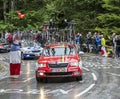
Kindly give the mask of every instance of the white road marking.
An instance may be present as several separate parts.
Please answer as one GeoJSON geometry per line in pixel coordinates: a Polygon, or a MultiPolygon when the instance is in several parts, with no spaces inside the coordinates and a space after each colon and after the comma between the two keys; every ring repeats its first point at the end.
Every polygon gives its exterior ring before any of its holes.
{"type": "Polygon", "coordinates": [[[83,69],[89,72],[90,70],[84,67],[82,67],[83,69]]]}
{"type": "Polygon", "coordinates": [[[91,84],[88,88],[75,96],[75,98],[79,97],[86,93],[87,92],[95,86],[95,84],[91,84]]]}
{"type": "Polygon", "coordinates": [[[62,89],[55,89],[57,90],[53,90],[46,93],[56,93],[61,92],[63,94],[68,94],[72,89],[66,91],[62,89]]]}
{"type": "Polygon", "coordinates": [[[36,77],[32,77],[30,78],[29,78],[21,82],[26,82],[36,77]]]}
{"type": "Polygon", "coordinates": [[[120,68],[120,67],[111,67],[114,68],[120,68]]]}
{"type": "MultiPolygon", "coordinates": [[[[21,89],[17,90],[19,89],[11,89],[13,93],[22,93],[26,94],[24,93],[34,94],[38,94],[39,91],[35,91],[33,90],[30,92],[23,92],[23,90],[21,89]],[[14,91],[13,92],[13,90],[14,90],[14,91]]],[[[80,93],[75,96],[76,97],[82,96],[82,95],[86,93],[90,90],[95,86],[95,83],[92,84],[86,89],[80,93]]],[[[61,92],[63,94],[68,94],[72,89],[66,91],[62,89],[55,89],[57,90],[53,90],[49,92],[46,93],[52,93],[61,92]]],[[[93,77],[93,80],[96,81],[97,81],[97,78],[95,74],[93,73],[91,73],[93,77]]],[[[36,77],[32,77],[30,78],[29,78],[21,82],[26,82],[31,80],[32,79],[36,77]]],[[[1,93],[5,92],[5,90],[6,89],[1,89],[0,92],[1,93]]],[[[84,67],[82,68],[89,72],[90,70],[84,67]]],[[[11,93],[10,89],[9,92],[7,91],[9,90],[6,90],[8,93],[11,93]]],[[[23,74],[23,71],[20,72],[23,74]]]]}
{"type": "Polygon", "coordinates": [[[4,89],[0,89],[0,93],[3,93],[4,91],[4,89]]]}
{"type": "Polygon", "coordinates": [[[0,73],[0,76],[3,77],[4,77],[5,74],[6,76],[7,72],[3,72],[5,73],[0,73]]]}
{"type": "Polygon", "coordinates": [[[59,89],[60,92],[64,94],[68,94],[68,91],[69,93],[72,89],[65,91],[63,89],[59,89]]]}
{"type": "Polygon", "coordinates": [[[97,78],[95,74],[93,73],[92,72],[93,80],[96,81],[97,81],[97,78]]]}
{"type": "Polygon", "coordinates": [[[108,72],[106,73],[111,75],[120,77],[120,74],[110,73],[108,72]]]}
{"type": "Polygon", "coordinates": [[[0,89],[0,93],[13,93],[26,94],[56,94],[60,93],[64,94],[68,94],[72,89],[66,91],[62,89],[48,90],[49,89],[45,90],[41,89],[40,90],[36,89],[29,89],[29,91],[26,91],[22,89],[0,89]]]}
{"type": "Polygon", "coordinates": [[[28,91],[23,93],[30,94],[36,94],[40,92],[40,90],[34,89],[31,90],[31,89],[28,91]]]}
{"type": "MultiPolygon", "coordinates": [[[[80,93],[75,96],[75,98],[79,97],[86,93],[90,90],[95,86],[95,83],[92,84],[86,89],[80,93]]],[[[93,77],[93,80],[96,81],[97,81],[97,78],[95,74],[93,73],[91,73],[93,77]]],[[[88,70],[87,68],[86,70],[88,70]]]]}
{"type": "Polygon", "coordinates": [[[5,66],[4,65],[4,69],[7,71],[0,73],[0,80],[4,79],[10,76],[6,75],[10,72],[7,72],[8,68],[5,66]]]}

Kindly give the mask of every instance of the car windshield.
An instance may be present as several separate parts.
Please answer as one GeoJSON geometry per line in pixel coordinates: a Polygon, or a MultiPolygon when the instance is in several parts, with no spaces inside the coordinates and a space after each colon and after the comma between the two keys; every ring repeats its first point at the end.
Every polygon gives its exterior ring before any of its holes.
{"type": "Polygon", "coordinates": [[[43,55],[46,56],[61,56],[68,55],[66,56],[71,55],[75,55],[75,49],[72,47],[67,47],[69,46],[65,47],[59,47],[45,48],[43,51],[43,55]]]}
{"type": "Polygon", "coordinates": [[[23,47],[33,47],[38,46],[38,44],[34,42],[24,42],[23,45],[23,47]]]}

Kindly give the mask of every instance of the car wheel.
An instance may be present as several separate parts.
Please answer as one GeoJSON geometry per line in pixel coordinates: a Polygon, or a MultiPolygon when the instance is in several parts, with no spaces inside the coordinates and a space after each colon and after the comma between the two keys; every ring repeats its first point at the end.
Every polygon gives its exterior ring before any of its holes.
{"type": "Polygon", "coordinates": [[[43,82],[43,78],[41,78],[37,77],[37,73],[36,75],[36,81],[39,82],[43,82]]]}
{"type": "Polygon", "coordinates": [[[38,77],[36,77],[36,81],[39,82],[40,82],[40,81],[38,77]]]}
{"type": "Polygon", "coordinates": [[[40,78],[36,77],[37,82],[41,82],[46,83],[48,82],[48,79],[46,78],[40,78]]]}
{"type": "Polygon", "coordinates": [[[45,79],[36,77],[36,80],[39,84],[39,82],[43,82],[44,80],[45,79]]]}
{"type": "Polygon", "coordinates": [[[80,77],[76,77],[77,82],[78,81],[82,81],[83,77],[82,79],[82,76],[78,76],[80,77]]]}
{"type": "Polygon", "coordinates": [[[44,78],[44,82],[47,83],[48,81],[48,79],[46,78],[44,78]]]}
{"type": "Polygon", "coordinates": [[[8,50],[6,48],[5,52],[8,53],[8,50]]]}

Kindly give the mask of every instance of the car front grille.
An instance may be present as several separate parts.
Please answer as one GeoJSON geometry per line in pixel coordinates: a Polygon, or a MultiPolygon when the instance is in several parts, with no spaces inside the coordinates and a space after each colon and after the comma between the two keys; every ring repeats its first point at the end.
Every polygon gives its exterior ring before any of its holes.
{"type": "Polygon", "coordinates": [[[40,52],[40,50],[35,50],[37,51],[31,51],[34,52],[40,52]]]}
{"type": "Polygon", "coordinates": [[[68,63],[59,63],[51,64],[50,62],[49,67],[52,68],[61,68],[69,66],[68,65],[68,63]]]}
{"type": "Polygon", "coordinates": [[[54,73],[50,72],[52,73],[45,73],[46,76],[53,77],[62,77],[62,76],[64,77],[67,76],[65,77],[70,76],[72,75],[72,72],[52,72],[54,73]]]}

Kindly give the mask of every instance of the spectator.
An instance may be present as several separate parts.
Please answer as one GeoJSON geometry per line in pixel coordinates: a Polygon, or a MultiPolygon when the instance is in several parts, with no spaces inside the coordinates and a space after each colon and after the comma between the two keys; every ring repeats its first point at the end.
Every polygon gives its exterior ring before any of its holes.
{"type": "Polygon", "coordinates": [[[81,37],[80,39],[80,33],[77,33],[75,40],[76,42],[76,46],[77,50],[80,50],[80,41],[81,37]]]}
{"type": "Polygon", "coordinates": [[[101,55],[107,57],[106,46],[106,41],[103,35],[101,35],[101,46],[102,46],[101,50],[103,55],[101,55]]]}
{"type": "Polygon", "coordinates": [[[92,48],[93,53],[95,53],[96,55],[97,51],[97,45],[96,41],[97,33],[95,32],[92,38],[92,40],[93,48],[92,46],[93,50],[92,48]]]}
{"type": "Polygon", "coordinates": [[[92,46],[92,36],[91,32],[88,32],[87,36],[86,41],[88,52],[92,52],[92,48],[91,50],[92,46]]]}
{"type": "Polygon", "coordinates": [[[8,43],[11,44],[12,44],[13,38],[12,34],[10,32],[8,35],[8,43]]]}
{"type": "Polygon", "coordinates": [[[76,37],[75,41],[76,39],[76,45],[77,43],[80,44],[80,33],[77,33],[76,37]]]}
{"type": "Polygon", "coordinates": [[[80,34],[80,50],[83,51],[83,37],[81,33],[80,34]]]}
{"type": "Polygon", "coordinates": [[[116,57],[120,57],[120,36],[118,34],[115,39],[116,45],[116,57]]]}
{"type": "Polygon", "coordinates": [[[99,33],[98,32],[96,39],[96,53],[99,53],[101,50],[101,38],[99,33]]]}
{"type": "Polygon", "coordinates": [[[8,43],[8,32],[6,32],[5,35],[5,43],[8,43]]]}
{"type": "Polygon", "coordinates": [[[112,44],[113,57],[116,57],[116,52],[115,54],[116,50],[116,44],[115,40],[116,36],[116,33],[113,33],[112,36],[112,38],[109,38],[112,44]]]}
{"type": "Polygon", "coordinates": [[[42,43],[42,34],[41,33],[42,32],[38,33],[37,37],[37,41],[40,43],[42,43]]]}

